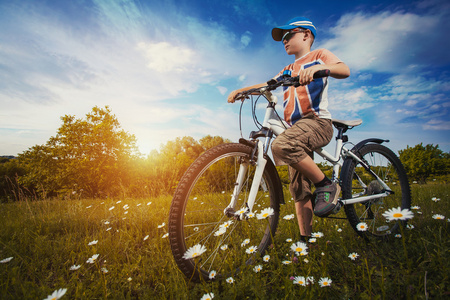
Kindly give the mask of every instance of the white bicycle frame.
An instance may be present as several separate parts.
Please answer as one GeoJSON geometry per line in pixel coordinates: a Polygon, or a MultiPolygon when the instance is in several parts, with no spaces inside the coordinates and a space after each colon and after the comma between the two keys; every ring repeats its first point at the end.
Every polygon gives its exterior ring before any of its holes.
{"type": "MultiPolygon", "coordinates": [[[[265,155],[268,152],[271,140],[271,137],[265,137],[264,143],[258,139],[255,140],[258,148],[255,172],[252,183],[247,202],[249,212],[252,212],[256,197],[261,183],[263,172],[267,162],[265,155]]],[[[360,158],[344,146],[341,138],[336,138],[335,152],[334,156],[322,148],[316,150],[315,152],[333,165],[332,181],[339,182],[339,172],[344,159],[350,157],[359,163],[365,164],[360,158]]],[[[289,126],[285,121],[281,121],[275,112],[275,106],[278,98],[269,91],[265,91],[264,88],[260,91],[269,102],[269,104],[266,109],[264,120],[262,126],[273,132],[275,136],[279,135],[289,126]]],[[[368,196],[362,196],[364,192],[352,195],[352,199],[340,199],[341,205],[347,205],[385,197],[391,194],[391,190],[374,172],[373,175],[381,186],[385,189],[385,192],[368,196]]],[[[225,211],[231,208],[234,210],[236,209],[237,200],[244,183],[246,173],[248,168],[249,162],[241,163],[238,175],[230,203],[225,211]]],[[[367,187],[363,181],[358,179],[361,185],[365,190],[367,187]]]]}

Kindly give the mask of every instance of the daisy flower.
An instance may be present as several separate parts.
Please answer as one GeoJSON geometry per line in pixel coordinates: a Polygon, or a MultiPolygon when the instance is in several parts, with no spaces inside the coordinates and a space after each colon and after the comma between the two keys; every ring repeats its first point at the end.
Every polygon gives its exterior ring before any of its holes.
{"type": "Polygon", "coordinates": [[[258,265],[253,268],[253,269],[255,273],[257,273],[261,271],[262,269],[262,265],[258,265]]]}
{"type": "Polygon", "coordinates": [[[105,274],[108,273],[108,270],[104,267],[102,269],[101,267],[101,271],[105,274]]]}
{"type": "Polygon", "coordinates": [[[321,232],[315,232],[311,234],[312,237],[319,238],[323,237],[325,235],[321,232]]]}
{"type": "Polygon", "coordinates": [[[292,262],[288,260],[285,260],[281,262],[285,265],[288,265],[292,263],[292,262]]]}
{"type": "Polygon", "coordinates": [[[209,274],[209,279],[214,279],[216,275],[217,274],[215,270],[212,270],[209,274]]]}
{"type": "Polygon", "coordinates": [[[356,258],[360,255],[355,252],[352,253],[350,253],[348,257],[352,260],[356,260],[356,258]]]}
{"type": "Polygon", "coordinates": [[[291,248],[292,252],[293,251],[297,254],[299,254],[307,250],[308,248],[306,244],[307,243],[302,242],[298,242],[293,244],[292,244],[290,248],[291,248]]]}
{"type": "Polygon", "coordinates": [[[414,217],[413,213],[408,209],[402,209],[399,207],[397,208],[393,208],[388,210],[382,214],[388,221],[397,220],[405,220],[410,219],[414,217]]]}
{"type": "Polygon", "coordinates": [[[152,203],[153,202],[148,202],[147,205],[151,205],[152,203]]]}
{"type": "Polygon", "coordinates": [[[132,278],[130,277],[126,279],[128,280],[127,281],[131,282],[132,280],[132,278]]]}
{"type": "Polygon", "coordinates": [[[314,277],[312,276],[308,276],[306,279],[306,283],[307,285],[312,284],[310,285],[314,284],[314,277]]]}
{"type": "Polygon", "coordinates": [[[263,209],[260,214],[257,214],[257,219],[266,219],[268,217],[273,215],[274,213],[274,212],[273,208],[269,207],[264,209],[263,209]]]}
{"type": "Polygon", "coordinates": [[[149,235],[146,235],[143,240],[145,241],[146,240],[149,238],[149,235]]]}
{"type": "Polygon", "coordinates": [[[327,277],[323,277],[325,278],[321,278],[319,281],[319,285],[322,287],[326,287],[331,285],[332,281],[332,280],[327,277]]]}
{"type": "Polygon", "coordinates": [[[246,248],[246,253],[248,254],[252,254],[256,252],[257,248],[257,246],[253,246],[249,247],[247,250],[246,248]]]}
{"type": "Polygon", "coordinates": [[[165,222],[164,222],[160,225],[158,225],[158,227],[159,229],[164,227],[165,226],[165,222]]]}
{"type": "Polygon", "coordinates": [[[121,200],[120,200],[115,203],[118,204],[122,202],[121,200]]]}
{"type": "Polygon", "coordinates": [[[303,261],[306,263],[309,263],[309,261],[306,257],[303,261]]]}
{"type": "Polygon", "coordinates": [[[95,254],[85,262],[88,263],[93,264],[97,259],[99,255],[100,254],[95,254]]]}
{"type": "Polygon", "coordinates": [[[61,298],[66,293],[67,289],[65,288],[63,289],[55,290],[53,293],[43,300],[56,300],[61,298]]]}
{"type": "Polygon", "coordinates": [[[342,232],[342,230],[343,229],[339,228],[338,227],[337,232],[342,232]]]}
{"type": "Polygon", "coordinates": [[[114,206],[113,206],[109,208],[110,211],[114,209],[116,207],[114,206]]]}
{"type": "Polygon", "coordinates": [[[445,216],[444,216],[440,214],[436,214],[432,216],[434,220],[435,219],[437,220],[441,220],[445,219],[445,216]]]}
{"type": "Polygon", "coordinates": [[[268,262],[270,259],[270,255],[265,255],[263,258],[263,260],[264,262],[268,262]]]}
{"type": "Polygon", "coordinates": [[[234,283],[234,279],[232,277],[228,277],[226,280],[226,282],[230,284],[234,283]]]}
{"type": "Polygon", "coordinates": [[[204,294],[200,300],[210,300],[214,298],[214,294],[211,292],[212,293],[208,293],[204,294]]]}
{"type": "Polygon", "coordinates": [[[167,238],[169,235],[169,233],[167,233],[163,235],[162,238],[167,238]]]}
{"type": "Polygon", "coordinates": [[[77,270],[82,266],[80,265],[74,265],[72,266],[71,266],[69,270],[73,271],[77,270]]]}
{"type": "Polygon", "coordinates": [[[244,208],[242,208],[235,212],[235,216],[237,216],[242,220],[245,214],[249,209],[246,207],[244,208]]]}
{"type": "Polygon", "coordinates": [[[10,262],[13,258],[14,257],[10,257],[6,258],[0,261],[0,263],[6,263],[10,262]]]}
{"type": "Polygon", "coordinates": [[[217,230],[214,234],[214,236],[220,236],[224,234],[225,232],[226,234],[226,228],[219,228],[219,230],[217,230]]]}
{"type": "Polygon", "coordinates": [[[250,240],[251,239],[246,239],[241,243],[241,247],[243,247],[248,244],[249,244],[250,240]]]}
{"type": "Polygon", "coordinates": [[[296,276],[295,278],[294,276],[293,284],[297,284],[302,286],[306,286],[306,280],[304,276],[296,276]]]}
{"type": "Polygon", "coordinates": [[[356,226],[358,231],[366,231],[368,227],[366,223],[365,222],[361,222],[356,225],[358,226],[356,226]]]}
{"type": "Polygon", "coordinates": [[[401,234],[395,234],[395,236],[393,237],[400,238],[403,236],[401,234]]]}
{"type": "Polygon", "coordinates": [[[219,248],[222,250],[227,250],[228,249],[228,245],[226,244],[224,245],[223,245],[219,248]]]}
{"type": "Polygon", "coordinates": [[[255,217],[255,213],[251,212],[247,214],[246,217],[249,218],[254,218],[255,217]]]}
{"type": "Polygon", "coordinates": [[[421,208],[418,206],[414,206],[410,208],[413,210],[418,210],[421,208]]]}
{"type": "Polygon", "coordinates": [[[233,225],[233,221],[231,220],[225,222],[219,226],[220,229],[224,229],[226,230],[232,223],[233,225]]]}
{"type": "Polygon", "coordinates": [[[314,243],[318,240],[315,238],[311,238],[307,241],[310,243],[314,243]]]}
{"type": "Polygon", "coordinates": [[[129,205],[127,204],[126,203],[123,207],[124,210],[128,210],[129,209],[129,205]]]}
{"type": "Polygon", "coordinates": [[[289,214],[291,215],[287,215],[283,217],[283,219],[288,220],[290,220],[294,218],[294,214],[289,214]]]}
{"type": "Polygon", "coordinates": [[[289,238],[285,240],[287,241],[285,242],[289,242],[288,243],[293,241],[291,240],[293,239],[289,238]]]}
{"type": "Polygon", "coordinates": [[[432,200],[432,201],[436,202],[440,201],[440,198],[433,197],[432,200]]]}
{"type": "Polygon", "coordinates": [[[98,242],[98,240],[94,240],[89,243],[88,242],[88,246],[96,245],[98,242]]]}
{"type": "Polygon", "coordinates": [[[191,247],[184,253],[183,258],[187,260],[188,259],[192,259],[201,255],[207,250],[203,245],[198,244],[191,247]]]}
{"type": "Polygon", "coordinates": [[[415,228],[414,225],[410,224],[407,224],[406,227],[408,229],[414,229],[415,228]]]}

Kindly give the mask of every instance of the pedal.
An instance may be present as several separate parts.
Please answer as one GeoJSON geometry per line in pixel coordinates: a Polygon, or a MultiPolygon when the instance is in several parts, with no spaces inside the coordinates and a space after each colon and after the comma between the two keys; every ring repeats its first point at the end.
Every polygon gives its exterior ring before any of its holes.
{"type": "Polygon", "coordinates": [[[335,207],[331,213],[332,214],[337,214],[339,212],[343,205],[342,204],[341,200],[338,200],[338,201],[335,207]]]}

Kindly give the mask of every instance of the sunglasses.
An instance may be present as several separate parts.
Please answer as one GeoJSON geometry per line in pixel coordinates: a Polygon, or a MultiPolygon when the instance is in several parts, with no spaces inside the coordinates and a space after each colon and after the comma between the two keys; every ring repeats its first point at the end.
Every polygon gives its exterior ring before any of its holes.
{"type": "Polygon", "coordinates": [[[281,41],[284,42],[284,41],[288,42],[296,33],[305,32],[306,30],[307,29],[303,29],[295,28],[289,31],[284,34],[281,41]]]}

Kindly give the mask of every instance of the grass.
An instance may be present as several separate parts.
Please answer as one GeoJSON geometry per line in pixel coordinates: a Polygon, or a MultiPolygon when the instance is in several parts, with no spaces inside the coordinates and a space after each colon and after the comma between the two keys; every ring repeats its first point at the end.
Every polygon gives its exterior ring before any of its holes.
{"type": "MultiPolygon", "coordinates": [[[[326,219],[314,219],[314,231],[324,232],[324,236],[311,245],[307,256],[294,258],[289,249],[291,244],[285,239],[299,240],[299,234],[295,220],[280,220],[275,247],[269,251],[270,262],[257,262],[264,267],[259,273],[253,272],[253,265],[243,269],[234,278],[234,283],[230,284],[223,281],[192,283],[179,272],[172,258],[168,239],[164,237],[167,232],[167,220],[171,198],[163,197],[148,199],[66,200],[24,201],[0,205],[0,260],[13,256],[11,261],[0,264],[0,299],[43,299],[57,289],[67,288],[65,299],[199,299],[206,293],[213,292],[216,299],[314,299],[318,298],[337,299],[442,299],[450,297],[449,214],[449,184],[431,184],[427,185],[412,185],[413,205],[421,206],[410,223],[414,229],[403,228],[402,238],[393,238],[389,242],[367,243],[355,234],[346,220],[326,219]],[[293,284],[291,276],[313,276],[316,283],[305,287],[293,284]],[[332,279],[331,287],[321,288],[317,283],[322,276],[332,279]],[[95,254],[100,255],[92,265],[86,261],[95,254]],[[435,214],[443,214],[447,219],[439,220],[431,218],[435,214]],[[360,256],[354,261],[347,256],[354,251],[360,256]],[[77,271],[69,270],[74,265],[81,265],[77,271]],[[283,265],[282,260],[295,261],[288,265],[283,265]],[[438,202],[432,201],[432,197],[441,198],[438,202]],[[98,244],[88,245],[97,239],[98,244]]],[[[281,216],[294,213],[294,206],[291,201],[282,207],[281,216]]]]}

